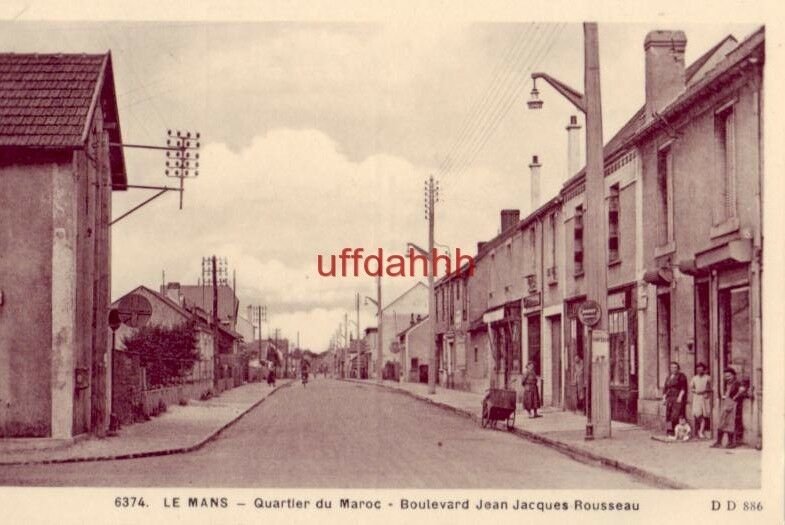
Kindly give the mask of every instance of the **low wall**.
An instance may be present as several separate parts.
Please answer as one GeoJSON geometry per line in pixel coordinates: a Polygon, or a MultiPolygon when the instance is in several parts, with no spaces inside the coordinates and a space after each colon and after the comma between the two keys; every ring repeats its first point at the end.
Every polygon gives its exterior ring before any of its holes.
{"type": "Polygon", "coordinates": [[[178,404],[181,399],[199,399],[203,393],[214,389],[212,382],[208,380],[201,381],[147,390],[142,392],[142,404],[145,415],[150,415],[155,412],[161,400],[168,406],[178,404]]]}

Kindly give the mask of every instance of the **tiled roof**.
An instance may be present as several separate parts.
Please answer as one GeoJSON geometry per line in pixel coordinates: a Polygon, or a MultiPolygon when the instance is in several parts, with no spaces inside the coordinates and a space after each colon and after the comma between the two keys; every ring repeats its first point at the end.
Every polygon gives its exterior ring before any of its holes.
{"type": "Polygon", "coordinates": [[[108,55],[62,54],[47,55],[31,54],[0,54],[0,146],[35,147],[73,147],[83,145],[86,136],[87,122],[101,85],[101,78],[108,55]]]}
{"type": "MultiPolygon", "coordinates": [[[[188,285],[181,285],[179,290],[182,295],[185,306],[190,307],[196,306],[207,312],[212,312],[212,286],[188,285]]],[[[233,323],[236,317],[239,306],[239,301],[235,295],[234,291],[230,286],[224,285],[218,285],[217,289],[218,293],[218,318],[222,321],[228,321],[233,323]]]]}

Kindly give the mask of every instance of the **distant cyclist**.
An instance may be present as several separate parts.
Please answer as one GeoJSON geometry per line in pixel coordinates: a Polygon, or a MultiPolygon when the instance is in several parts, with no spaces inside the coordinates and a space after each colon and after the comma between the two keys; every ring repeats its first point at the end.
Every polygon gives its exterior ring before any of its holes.
{"type": "Polygon", "coordinates": [[[301,368],[301,372],[302,382],[304,386],[307,384],[310,365],[309,365],[308,361],[304,360],[302,360],[301,368]]]}

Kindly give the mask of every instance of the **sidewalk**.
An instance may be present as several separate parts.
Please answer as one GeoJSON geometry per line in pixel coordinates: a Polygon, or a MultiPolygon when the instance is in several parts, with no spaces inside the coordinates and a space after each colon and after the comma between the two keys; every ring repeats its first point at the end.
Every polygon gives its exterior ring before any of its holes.
{"type": "Polygon", "coordinates": [[[190,400],[187,406],[172,405],[168,407],[165,413],[146,422],[141,422],[121,428],[117,436],[102,439],[90,438],[79,440],[71,444],[55,448],[40,449],[33,440],[0,440],[0,465],[43,463],[58,463],[125,459],[182,453],[196,450],[214,438],[279,389],[288,386],[291,382],[279,381],[277,388],[271,388],[265,383],[251,383],[225,391],[208,401],[190,400]]]}
{"type": "MultiPolygon", "coordinates": [[[[556,449],[582,462],[597,463],[626,472],[654,485],[667,488],[731,489],[751,489],[761,487],[761,452],[752,448],[722,449],[709,448],[711,441],[693,441],[682,443],[656,441],[652,439],[653,431],[627,423],[612,422],[611,439],[584,440],[586,417],[567,411],[546,408],[541,411],[543,418],[529,419],[519,406],[516,415],[515,434],[556,449]]],[[[382,387],[407,394],[480,421],[483,394],[439,388],[434,395],[428,395],[426,384],[384,381],[382,387]]],[[[374,381],[349,380],[376,386],[374,381]]],[[[505,429],[504,423],[500,422],[498,428],[505,429]]]]}

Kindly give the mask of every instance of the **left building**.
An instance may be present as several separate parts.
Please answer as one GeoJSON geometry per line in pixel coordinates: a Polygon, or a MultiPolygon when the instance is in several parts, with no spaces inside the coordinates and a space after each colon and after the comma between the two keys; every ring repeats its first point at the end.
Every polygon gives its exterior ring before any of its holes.
{"type": "Polygon", "coordinates": [[[111,221],[111,191],[127,189],[126,169],[122,150],[109,144],[122,143],[111,55],[107,54],[0,54],[0,244],[3,248],[0,258],[0,437],[36,437],[67,438],[92,431],[101,435],[108,426],[110,394],[108,387],[110,331],[107,324],[110,299],[111,221]]]}

